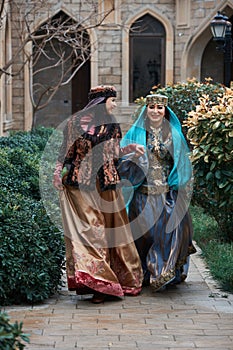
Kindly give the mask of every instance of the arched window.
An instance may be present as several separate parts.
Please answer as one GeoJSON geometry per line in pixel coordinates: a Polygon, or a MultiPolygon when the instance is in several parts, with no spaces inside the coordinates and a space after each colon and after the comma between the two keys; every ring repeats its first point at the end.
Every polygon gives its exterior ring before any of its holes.
{"type": "Polygon", "coordinates": [[[81,109],[86,105],[88,92],[90,88],[90,42],[88,33],[72,19],[67,16],[64,12],[60,11],[59,13],[46,23],[42,24],[36,34],[41,34],[42,39],[36,41],[33,47],[33,70],[32,75],[33,83],[34,115],[34,126],[40,125],[47,126],[56,126],[75,112],[81,109]],[[45,40],[43,35],[47,27],[51,28],[53,34],[45,40]],[[59,28],[58,32],[55,28],[59,28]]]}
{"type": "Polygon", "coordinates": [[[144,96],[150,92],[152,86],[160,84],[163,86],[165,83],[165,44],[166,40],[164,27],[161,22],[150,15],[146,14],[137,20],[130,28],[130,73],[129,71],[130,77],[129,92],[130,102],[133,102],[137,97],[144,96]]]}

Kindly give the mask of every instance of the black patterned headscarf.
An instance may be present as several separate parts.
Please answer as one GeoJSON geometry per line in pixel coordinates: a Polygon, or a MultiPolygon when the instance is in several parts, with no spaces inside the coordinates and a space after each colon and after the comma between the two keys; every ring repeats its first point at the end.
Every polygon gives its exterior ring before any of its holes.
{"type": "Polygon", "coordinates": [[[108,125],[108,130],[111,129],[111,124],[115,124],[117,119],[112,115],[108,115],[105,105],[106,100],[110,97],[117,97],[117,92],[115,87],[111,85],[100,85],[95,87],[91,88],[88,94],[88,104],[84,108],[73,115],[69,119],[63,133],[64,137],[59,158],[62,163],[63,160],[66,153],[69,148],[77,138],[82,135],[87,131],[82,128],[82,122],[86,117],[87,128],[90,129],[93,125],[96,127],[106,124],[108,125]]]}

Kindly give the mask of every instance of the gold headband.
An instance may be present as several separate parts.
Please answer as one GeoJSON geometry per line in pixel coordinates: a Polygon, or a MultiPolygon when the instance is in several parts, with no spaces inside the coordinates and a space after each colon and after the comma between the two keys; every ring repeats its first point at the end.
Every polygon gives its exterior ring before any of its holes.
{"type": "Polygon", "coordinates": [[[146,105],[151,104],[158,104],[166,106],[168,105],[168,97],[164,95],[156,94],[150,94],[152,95],[147,95],[146,98],[146,105]]]}

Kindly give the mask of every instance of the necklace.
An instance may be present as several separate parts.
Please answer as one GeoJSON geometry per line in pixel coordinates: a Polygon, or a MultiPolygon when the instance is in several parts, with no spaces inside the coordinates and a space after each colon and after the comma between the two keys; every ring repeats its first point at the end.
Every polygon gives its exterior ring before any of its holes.
{"type": "Polygon", "coordinates": [[[150,126],[151,142],[153,146],[153,150],[158,152],[160,150],[162,139],[162,128],[161,126],[157,128],[156,127],[150,126]]]}

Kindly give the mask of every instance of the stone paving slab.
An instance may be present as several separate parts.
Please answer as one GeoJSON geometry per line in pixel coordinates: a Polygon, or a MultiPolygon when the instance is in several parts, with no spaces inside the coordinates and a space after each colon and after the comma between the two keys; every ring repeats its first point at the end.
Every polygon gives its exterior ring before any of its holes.
{"type": "Polygon", "coordinates": [[[161,292],[153,293],[149,287],[144,288],[140,295],[136,297],[115,298],[102,304],[95,305],[90,302],[91,295],[79,296],[64,289],[57,295],[38,306],[33,307],[27,306],[11,306],[5,308],[9,315],[12,323],[15,320],[23,322],[24,333],[30,333],[30,344],[26,345],[25,350],[144,350],[190,350],[194,349],[205,350],[233,350],[233,295],[221,291],[211,277],[200,255],[200,249],[191,259],[190,272],[186,282],[176,286],[172,286],[161,292]]]}

